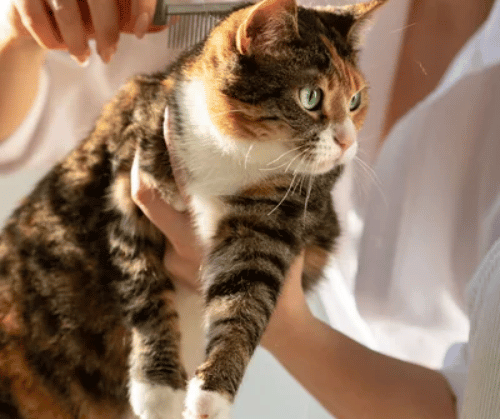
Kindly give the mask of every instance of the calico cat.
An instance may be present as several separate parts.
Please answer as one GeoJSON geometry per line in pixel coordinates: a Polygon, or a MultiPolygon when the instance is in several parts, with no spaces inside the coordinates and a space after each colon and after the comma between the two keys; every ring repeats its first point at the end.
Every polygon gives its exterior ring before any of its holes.
{"type": "Polygon", "coordinates": [[[291,261],[305,250],[303,285],[306,291],[316,284],[340,232],[329,191],[356,150],[356,133],[364,121],[368,103],[367,84],[356,66],[359,30],[385,0],[375,0],[352,6],[311,9],[296,6],[295,0],[266,0],[234,11],[217,26],[205,40],[183,56],[165,72],[133,78],[105,108],[92,133],[72,153],[52,169],[12,215],[0,236],[0,411],[9,418],[132,418],[132,411],[141,418],[228,419],[229,410],[248,363],[269,320],[291,261]],[[167,201],[179,203],[171,161],[175,161],[185,180],[184,189],[198,236],[207,251],[201,274],[207,326],[206,359],[189,382],[180,358],[181,340],[178,315],[174,303],[174,286],[162,262],[166,244],[163,236],[131,200],[130,172],[136,163],[144,181],[157,188],[167,201]],[[168,125],[170,146],[165,145],[164,124],[168,125]],[[168,106],[170,116],[166,122],[163,113],[168,106]]]}

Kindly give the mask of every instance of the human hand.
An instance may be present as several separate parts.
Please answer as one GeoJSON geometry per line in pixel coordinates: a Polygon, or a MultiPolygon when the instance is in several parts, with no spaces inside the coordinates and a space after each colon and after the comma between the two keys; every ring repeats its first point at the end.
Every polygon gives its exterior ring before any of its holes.
{"type": "Polygon", "coordinates": [[[131,186],[132,198],[143,212],[167,238],[167,246],[164,259],[164,263],[168,272],[177,280],[182,282],[190,288],[197,290],[199,273],[203,255],[202,249],[196,238],[190,216],[187,212],[178,212],[161,198],[159,192],[142,181],[139,173],[137,157],[131,170],[131,186]]]}
{"type": "Polygon", "coordinates": [[[152,26],[152,20],[157,0],[10,0],[11,26],[18,35],[33,38],[42,48],[67,50],[75,60],[81,64],[85,64],[90,56],[90,50],[88,46],[88,39],[95,38],[98,53],[104,62],[108,63],[116,51],[120,33],[133,33],[140,39],[146,33],[160,30],[164,28],[152,26]]]}
{"type": "Polygon", "coordinates": [[[288,336],[290,331],[297,327],[298,322],[307,322],[312,318],[312,314],[309,309],[306,300],[302,285],[302,276],[304,264],[304,253],[301,253],[293,262],[288,272],[280,295],[278,299],[276,307],[271,317],[268,325],[261,339],[261,344],[272,353],[281,345],[288,345],[284,337],[288,336]]]}
{"type": "MultiPolygon", "coordinates": [[[[167,270],[172,276],[192,289],[199,290],[198,280],[203,252],[196,238],[192,225],[191,218],[187,212],[179,212],[175,210],[161,198],[157,190],[146,185],[140,178],[137,162],[135,160],[132,172],[132,196],[134,201],[151,221],[160,229],[169,241],[166,251],[164,262],[167,270]]],[[[301,281],[304,262],[304,255],[300,254],[290,268],[274,312],[260,343],[272,352],[275,347],[281,344],[281,338],[286,335],[287,331],[296,326],[297,321],[307,320],[312,316],[307,305],[301,281]]]]}

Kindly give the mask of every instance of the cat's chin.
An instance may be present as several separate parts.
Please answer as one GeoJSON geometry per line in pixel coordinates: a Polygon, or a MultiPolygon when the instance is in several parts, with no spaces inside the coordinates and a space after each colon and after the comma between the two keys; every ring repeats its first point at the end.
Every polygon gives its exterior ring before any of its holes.
{"type": "Polygon", "coordinates": [[[307,163],[309,164],[297,168],[297,172],[306,175],[312,175],[312,176],[324,174],[329,172],[338,166],[344,163],[339,158],[334,160],[328,160],[321,162],[307,163]]]}
{"type": "Polygon", "coordinates": [[[291,169],[296,173],[315,176],[327,173],[339,166],[344,165],[352,161],[355,157],[358,148],[357,143],[355,143],[347,149],[339,156],[335,158],[327,158],[317,159],[310,161],[306,162],[302,162],[291,169]]]}

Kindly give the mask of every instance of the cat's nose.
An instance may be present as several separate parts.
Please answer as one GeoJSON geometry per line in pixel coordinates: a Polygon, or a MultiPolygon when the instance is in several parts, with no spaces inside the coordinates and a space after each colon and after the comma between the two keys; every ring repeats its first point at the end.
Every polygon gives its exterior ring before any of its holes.
{"type": "Polygon", "coordinates": [[[344,152],[345,151],[351,147],[354,142],[354,139],[346,132],[338,133],[338,131],[335,135],[334,140],[341,148],[344,152]]]}
{"type": "Polygon", "coordinates": [[[343,123],[345,124],[338,125],[335,130],[334,139],[335,143],[339,145],[344,152],[351,147],[355,141],[356,135],[354,128],[351,123],[343,123]]]}

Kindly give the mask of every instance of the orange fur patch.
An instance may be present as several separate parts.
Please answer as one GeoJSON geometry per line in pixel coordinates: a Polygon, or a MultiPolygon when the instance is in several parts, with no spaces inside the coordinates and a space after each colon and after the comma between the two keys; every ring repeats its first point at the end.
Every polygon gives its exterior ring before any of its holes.
{"type": "Polygon", "coordinates": [[[333,63],[339,72],[328,76],[319,83],[325,93],[324,104],[324,111],[331,121],[342,122],[349,113],[358,131],[361,128],[366,116],[368,100],[367,88],[365,80],[363,76],[356,68],[353,64],[341,58],[338,53],[335,47],[323,34],[321,38],[330,53],[333,63]],[[356,92],[361,92],[362,96],[362,104],[360,108],[354,112],[350,114],[348,107],[351,98],[356,92]],[[340,100],[342,94],[346,100],[340,100]]]}
{"type": "Polygon", "coordinates": [[[225,95],[221,91],[223,86],[232,75],[230,73],[220,74],[223,63],[232,62],[236,53],[236,33],[248,14],[251,7],[235,12],[219,26],[215,28],[207,40],[203,50],[202,56],[192,63],[184,70],[189,78],[197,79],[203,82],[209,112],[211,120],[221,133],[236,139],[251,141],[272,141],[289,137],[290,129],[287,124],[261,120],[265,115],[261,107],[243,103],[225,95]]]}
{"type": "Polygon", "coordinates": [[[112,185],[111,192],[111,199],[116,208],[118,208],[122,213],[128,217],[134,217],[136,213],[136,206],[131,197],[131,185],[130,172],[128,171],[118,172],[112,185]]]}
{"type": "Polygon", "coordinates": [[[22,327],[19,314],[16,307],[13,302],[12,294],[9,285],[2,285],[0,288],[0,322],[1,328],[5,330],[8,334],[12,336],[16,336],[20,334],[22,327]]]}
{"type": "Polygon", "coordinates": [[[0,376],[7,378],[10,382],[10,389],[12,397],[16,404],[22,417],[29,418],[52,419],[72,419],[74,416],[64,409],[47,388],[42,383],[39,377],[33,373],[25,358],[24,351],[19,344],[10,343],[0,351],[0,376]]]}
{"type": "Polygon", "coordinates": [[[304,271],[309,275],[314,278],[320,276],[324,268],[328,262],[330,255],[326,250],[316,246],[310,246],[305,249],[304,264],[304,271]]]}
{"type": "Polygon", "coordinates": [[[272,196],[277,194],[277,188],[282,187],[289,187],[292,181],[291,177],[287,176],[282,176],[278,177],[272,178],[261,182],[259,184],[253,185],[241,192],[241,196],[258,197],[256,196],[263,197],[272,196]]]}

